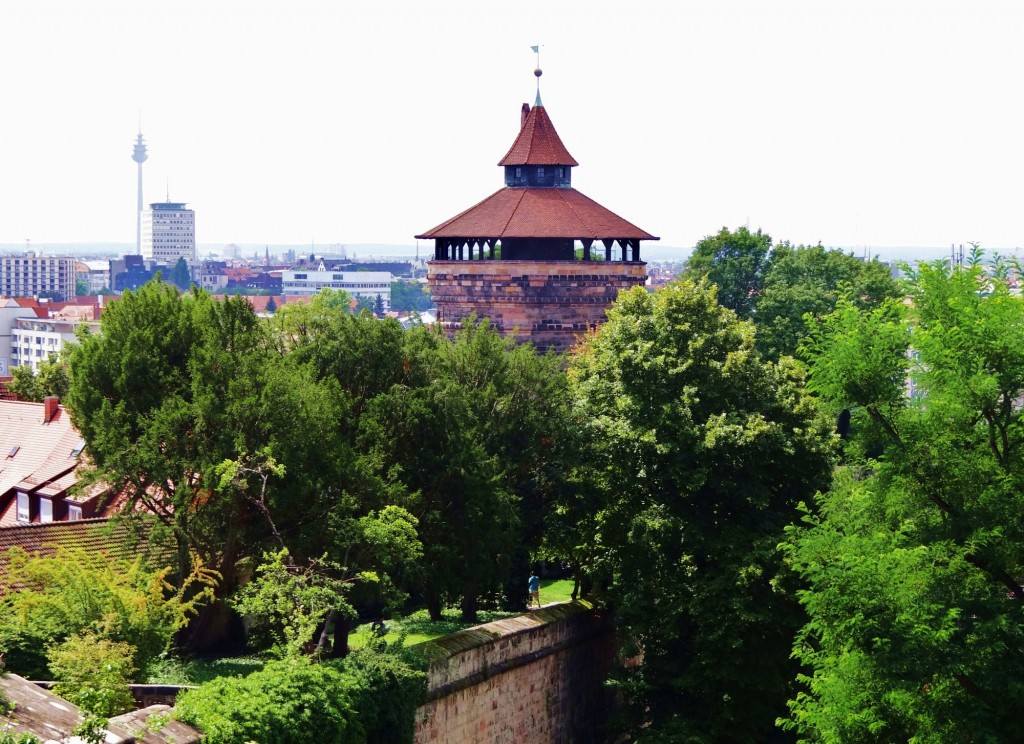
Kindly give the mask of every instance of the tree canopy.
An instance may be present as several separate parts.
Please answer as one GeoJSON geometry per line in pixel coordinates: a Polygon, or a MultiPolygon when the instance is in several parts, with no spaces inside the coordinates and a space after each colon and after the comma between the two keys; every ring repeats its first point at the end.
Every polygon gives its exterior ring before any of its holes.
{"type": "Polygon", "coordinates": [[[795,247],[784,241],[772,249],[756,301],[757,347],[766,358],[776,359],[783,355],[794,356],[807,333],[806,315],[819,318],[833,311],[841,294],[848,295],[860,309],[875,307],[885,299],[900,296],[901,291],[888,266],[876,260],[865,261],[836,249],[827,249],[820,245],[795,247]]]}
{"type": "Polygon", "coordinates": [[[753,233],[746,227],[740,227],[734,232],[724,227],[716,234],[707,236],[697,243],[686,264],[683,277],[695,280],[705,276],[708,282],[718,287],[718,304],[733,310],[742,318],[749,318],[753,315],[772,244],[772,238],[759,229],[753,233]]]}
{"type": "Polygon", "coordinates": [[[802,525],[788,530],[788,555],[808,586],[800,596],[809,616],[795,649],[807,671],[786,723],[808,742],[952,742],[1010,741],[1018,738],[1024,691],[1020,671],[1024,634],[1024,537],[1022,525],[1022,397],[1024,393],[1024,304],[1000,281],[990,279],[980,266],[953,269],[934,263],[910,275],[910,303],[888,301],[873,310],[860,310],[851,297],[841,301],[835,313],[816,323],[807,347],[813,388],[834,411],[851,411],[850,435],[835,486],[810,504],[802,525]]]}
{"type": "Polygon", "coordinates": [[[771,740],[797,668],[790,659],[791,642],[802,618],[778,546],[785,526],[797,517],[796,505],[828,481],[830,439],[818,421],[816,406],[802,389],[800,371],[788,361],[778,365],[762,362],[754,349],[753,325],[718,304],[709,280],[679,281],[651,295],[639,287],[621,295],[604,324],[573,359],[570,369],[574,421],[587,445],[581,453],[582,481],[590,483],[591,514],[576,539],[592,546],[584,552],[595,557],[591,570],[612,580],[611,595],[617,615],[643,655],[643,663],[627,671],[622,681],[628,733],[638,741],[753,742],[771,740]]]}

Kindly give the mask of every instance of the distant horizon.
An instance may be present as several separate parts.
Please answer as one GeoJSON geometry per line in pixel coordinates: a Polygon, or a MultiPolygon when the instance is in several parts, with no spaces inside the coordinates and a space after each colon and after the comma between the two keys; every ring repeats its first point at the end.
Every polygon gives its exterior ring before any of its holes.
{"type": "MultiPolygon", "coordinates": [[[[350,243],[337,241],[329,243],[197,243],[197,253],[206,254],[200,260],[218,260],[226,258],[221,253],[226,246],[235,245],[240,249],[239,259],[251,258],[254,252],[260,257],[268,249],[274,254],[292,250],[298,255],[339,255],[341,248],[353,259],[409,257],[414,258],[417,254],[417,245],[396,243],[350,243]]],[[[35,244],[0,243],[0,254],[23,254],[27,251],[52,255],[72,255],[76,257],[93,254],[119,256],[135,254],[135,243],[112,241],[76,241],[35,244]]],[[[859,245],[855,246],[825,246],[826,248],[887,261],[916,261],[941,259],[949,256],[952,246],[881,246],[859,245]]],[[[644,244],[641,249],[641,258],[648,261],[686,260],[692,252],[693,247],[651,244],[644,244]]],[[[1017,255],[1021,248],[981,246],[987,254],[1017,255]]],[[[432,244],[422,242],[419,246],[419,257],[424,260],[431,258],[432,244]]],[[[970,250],[970,244],[963,243],[964,255],[970,250]]]]}

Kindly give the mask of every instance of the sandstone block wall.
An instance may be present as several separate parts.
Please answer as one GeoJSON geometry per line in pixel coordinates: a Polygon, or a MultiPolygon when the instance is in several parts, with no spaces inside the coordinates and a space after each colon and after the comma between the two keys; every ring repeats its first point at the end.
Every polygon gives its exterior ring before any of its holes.
{"type": "Polygon", "coordinates": [[[572,346],[581,335],[604,321],[606,311],[621,290],[645,284],[646,264],[642,262],[578,261],[447,261],[435,260],[428,263],[428,280],[438,311],[438,320],[448,332],[454,332],[464,318],[473,313],[489,319],[492,325],[506,335],[518,330],[517,339],[530,340],[543,351],[552,346],[560,353],[572,346]]]}
{"type": "Polygon", "coordinates": [[[603,683],[612,668],[616,654],[615,636],[609,617],[584,602],[556,606],[458,633],[423,645],[430,659],[428,702],[417,711],[415,744],[509,744],[526,741],[532,744],[599,743],[613,702],[603,683]]]}

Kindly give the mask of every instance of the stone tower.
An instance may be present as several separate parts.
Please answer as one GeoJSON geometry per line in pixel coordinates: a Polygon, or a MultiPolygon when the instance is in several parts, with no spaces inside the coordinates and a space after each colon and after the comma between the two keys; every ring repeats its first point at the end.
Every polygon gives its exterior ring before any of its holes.
{"type": "Polygon", "coordinates": [[[428,280],[438,311],[438,322],[452,334],[471,313],[487,318],[503,334],[517,333],[517,340],[531,340],[540,350],[566,351],[580,335],[604,321],[606,310],[621,290],[646,283],[646,265],[640,258],[640,241],[657,239],[572,188],[572,169],[578,165],[561,141],[540,99],[539,88],[535,105],[522,104],[520,134],[499,164],[504,170],[504,188],[416,238],[434,240],[434,258],[428,262],[428,280]]]}

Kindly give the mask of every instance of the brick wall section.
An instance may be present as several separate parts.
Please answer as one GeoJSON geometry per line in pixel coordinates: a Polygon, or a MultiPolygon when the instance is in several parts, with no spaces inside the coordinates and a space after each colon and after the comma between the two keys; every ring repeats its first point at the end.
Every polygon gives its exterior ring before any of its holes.
{"type": "Polygon", "coordinates": [[[600,735],[611,707],[611,699],[603,684],[616,658],[615,636],[608,615],[583,601],[552,607],[464,631],[420,645],[431,660],[427,703],[417,710],[415,744],[503,744],[590,743],[604,740],[600,735]]]}
{"type": "Polygon", "coordinates": [[[645,284],[646,264],[642,262],[572,261],[445,261],[433,260],[428,263],[428,279],[433,297],[438,309],[438,320],[449,334],[457,329],[464,318],[474,312],[480,317],[485,317],[505,335],[518,329],[517,339],[531,339],[542,351],[552,346],[559,352],[569,349],[581,335],[604,321],[606,311],[621,290],[645,284]]]}

